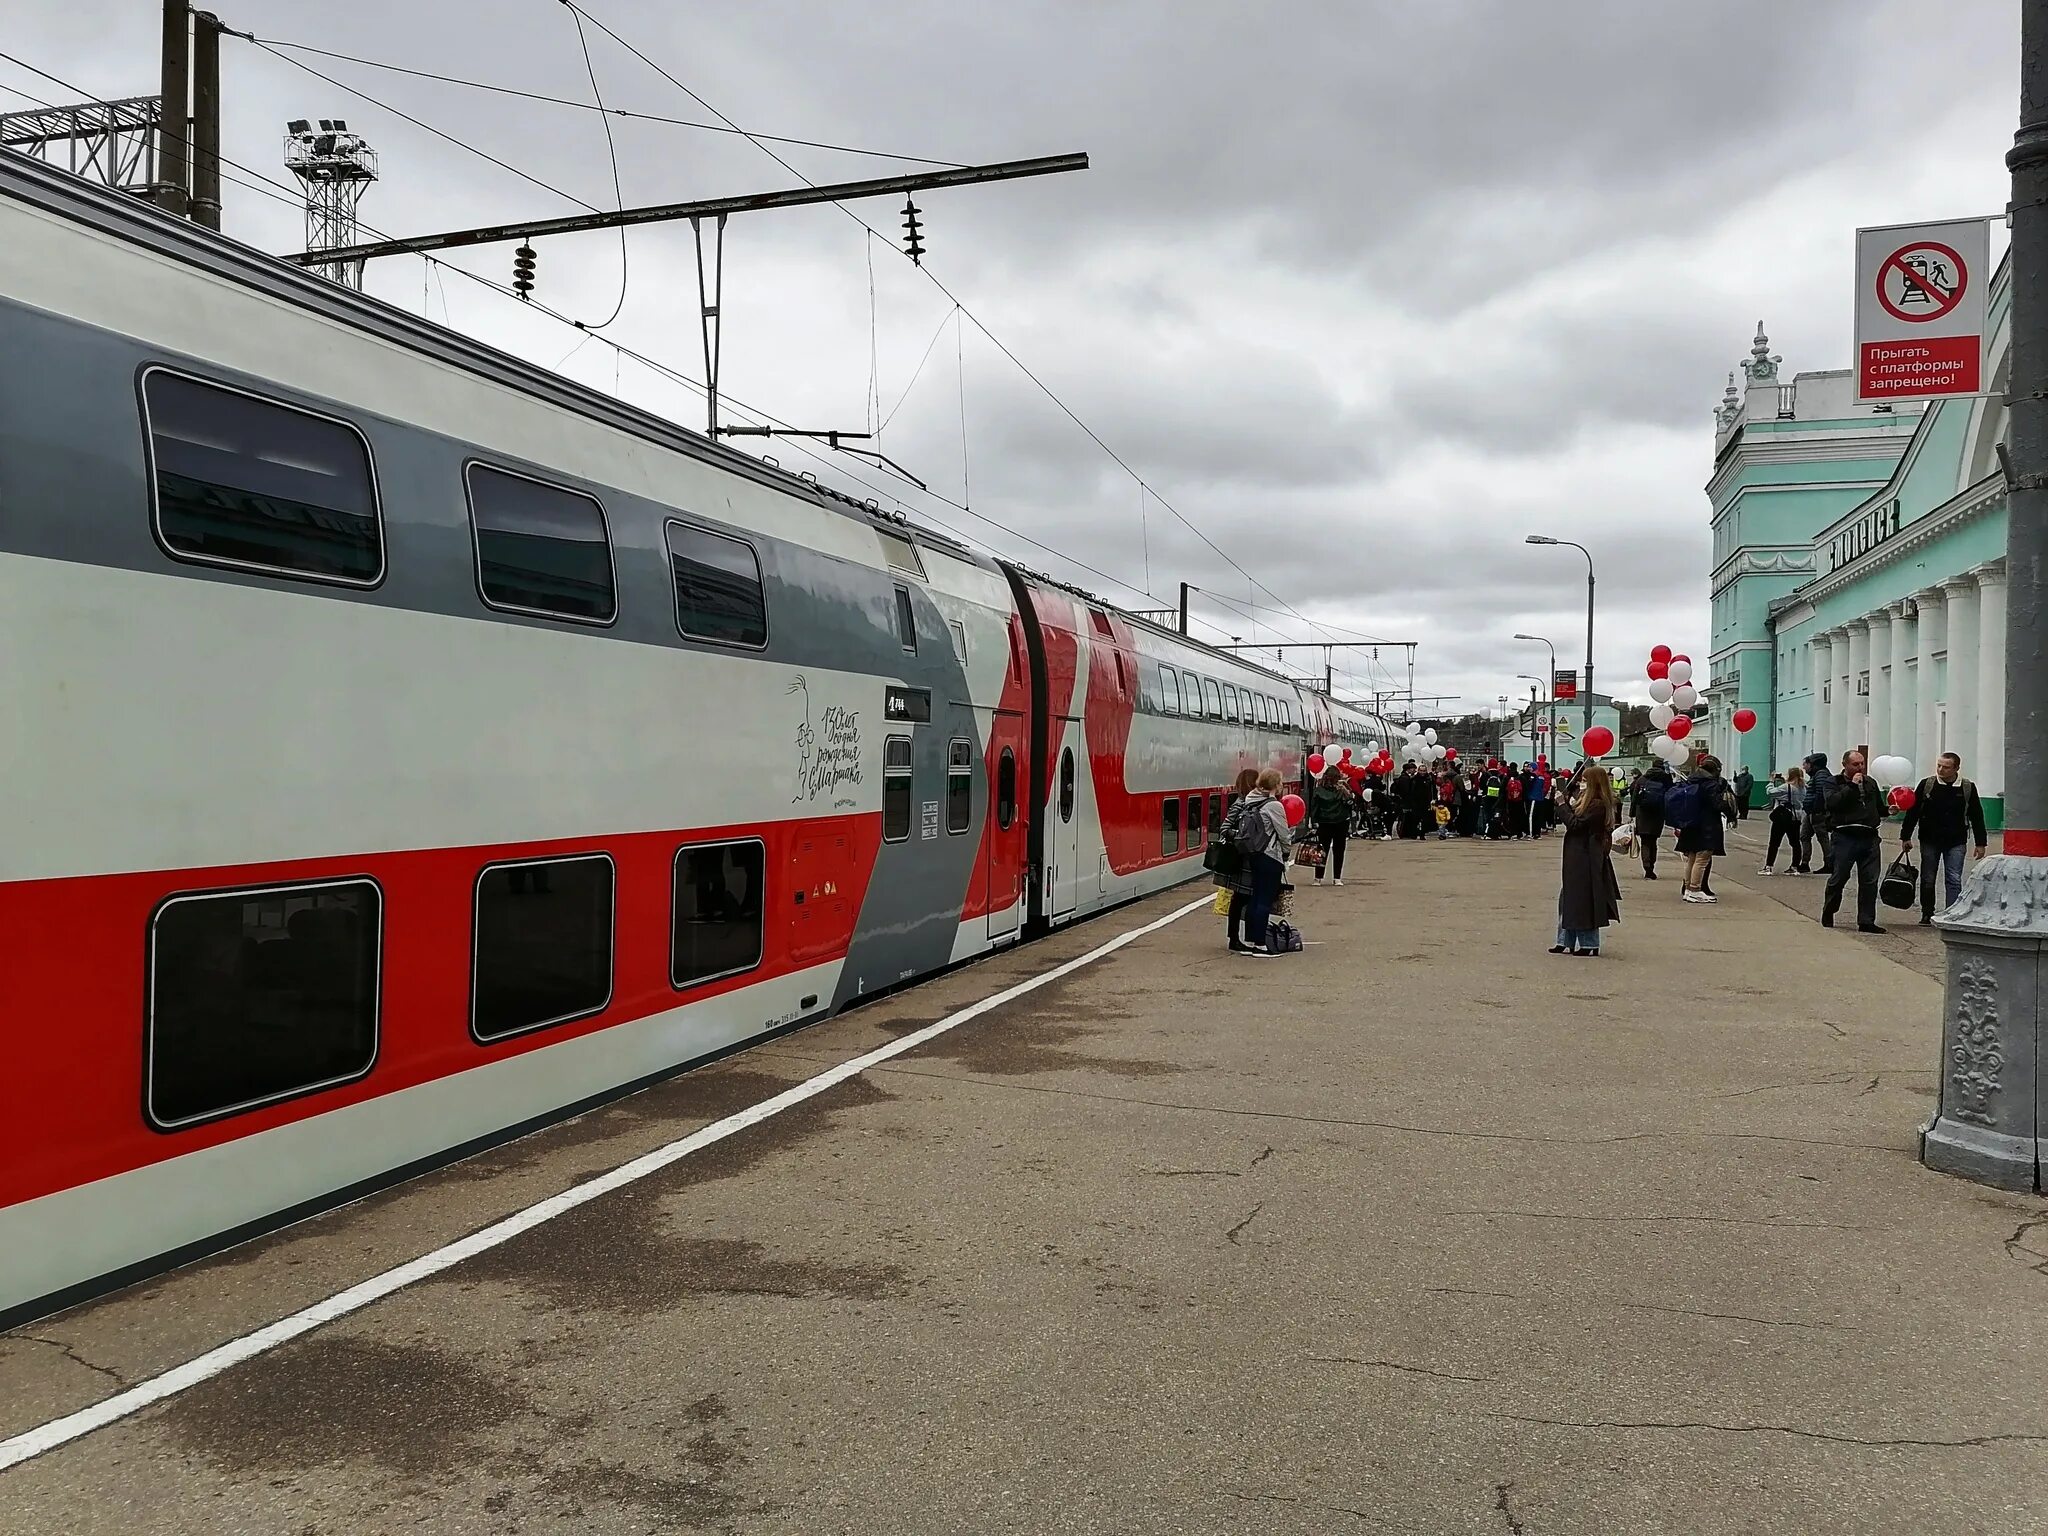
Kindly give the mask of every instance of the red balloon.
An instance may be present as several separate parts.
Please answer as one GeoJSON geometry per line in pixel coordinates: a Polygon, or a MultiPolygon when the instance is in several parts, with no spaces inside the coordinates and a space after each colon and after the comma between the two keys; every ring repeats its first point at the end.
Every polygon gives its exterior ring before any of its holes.
{"type": "Polygon", "coordinates": [[[1614,747],[1614,736],[1610,729],[1601,725],[1596,725],[1584,732],[1582,743],[1585,755],[1590,758],[1604,757],[1614,747]]]}
{"type": "Polygon", "coordinates": [[[1646,667],[1646,676],[1652,680],[1659,680],[1667,678],[1669,667],[1668,660],[1652,659],[1646,667]]]}
{"type": "Polygon", "coordinates": [[[1349,747],[1345,747],[1341,750],[1340,761],[1345,764],[1349,764],[1352,760],[1353,756],[1353,749],[1349,747]]]}
{"type": "Polygon", "coordinates": [[[1456,762],[1458,758],[1458,754],[1455,748],[1447,748],[1445,756],[1447,761],[1452,762],[1456,762]]]}
{"type": "Polygon", "coordinates": [[[1667,665],[1674,657],[1671,647],[1664,644],[1654,646],[1650,655],[1653,662],[1667,665]]]}
{"type": "Polygon", "coordinates": [[[1895,809],[1901,811],[1911,810],[1916,801],[1916,793],[1912,788],[1901,785],[1893,788],[1889,793],[1888,799],[1891,806],[1895,809]]]}
{"type": "Polygon", "coordinates": [[[1299,795],[1289,794],[1282,799],[1283,810],[1290,827],[1299,825],[1305,815],[1306,805],[1299,795]]]}
{"type": "Polygon", "coordinates": [[[1325,771],[1326,761],[1322,754],[1318,753],[1309,755],[1307,762],[1307,767],[1311,775],[1319,776],[1325,771]]]}
{"type": "Polygon", "coordinates": [[[1730,720],[1737,733],[1746,733],[1753,729],[1757,721],[1756,713],[1747,707],[1735,710],[1730,720]]]}
{"type": "Polygon", "coordinates": [[[1683,740],[1690,734],[1693,723],[1692,718],[1683,714],[1674,716],[1667,729],[1667,735],[1674,740],[1683,740]]]}
{"type": "Polygon", "coordinates": [[[1677,653],[1668,659],[1673,662],[1682,661],[1690,663],[1691,659],[1689,656],[1683,653],[1677,653]]]}

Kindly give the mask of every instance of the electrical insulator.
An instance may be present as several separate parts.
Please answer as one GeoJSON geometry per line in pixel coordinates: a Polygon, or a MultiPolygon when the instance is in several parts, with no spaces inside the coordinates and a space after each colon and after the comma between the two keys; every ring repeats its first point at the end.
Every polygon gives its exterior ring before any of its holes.
{"type": "Polygon", "coordinates": [[[534,281],[536,254],[531,246],[523,244],[516,249],[513,267],[513,287],[521,301],[528,301],[528,297],[535,286],[534,281]]]}
{"type": "Polygon", "coordinates": [[[925,251],[918,218],[919,210],[907,197],[903,220],[905,232],[904,251],[915,264],[921,266],[921,259],[925,251]]]}

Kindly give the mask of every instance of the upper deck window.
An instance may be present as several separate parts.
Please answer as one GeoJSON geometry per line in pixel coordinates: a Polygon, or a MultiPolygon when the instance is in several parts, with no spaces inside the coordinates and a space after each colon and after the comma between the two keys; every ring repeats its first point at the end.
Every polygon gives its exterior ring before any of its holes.
{"type": "Polygon", "coordinates": [[[482,464],[471,463],[466,472],[480,592],[492,607],[608,624],[617,614],[610,541],[602,508],[593,497],[482,464]]]}
{"type": "Polygon", "coordinates": [[[743,540],[671,520],[665,528],[675,593],[678,627],[685,637],[721,644],[758,649],[767,645],[765,597],[758,557],[752,545],[743,540]]]}
{"type": "Polygon", "coordinates": [[[158,536],[173,554],[191,560],[363,586],[378,583],[384,571],[381,525],[369,445],[349,423],[154,367],[143,374],[142,390],[158,536]]]}

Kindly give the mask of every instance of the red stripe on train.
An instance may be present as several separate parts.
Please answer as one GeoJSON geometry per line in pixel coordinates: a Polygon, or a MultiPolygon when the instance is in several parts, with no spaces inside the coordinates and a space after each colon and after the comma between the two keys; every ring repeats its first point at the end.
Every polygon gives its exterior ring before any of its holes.
{"type": "Polygon", "coordinates": [[[0,1094],[0,1207],[145,1166],[746,987],[846,955],[880,847],[880,813],[750,825],[0,884],[0,923],[12,953],[3,984],[11,1050],[0,1094]],[[153,912],[171,894],[368,875],[383,887],[383,951],[379,1052],[367,1078],[167,1134],[150,1129],[142,1115],[147,933],[153,912]],[[596,851],[610,854],[617,868],[613,999],[601,1014],[480,1046],[469,1034],[473,900],[477,875],[489,863],[596,851]],[[766,845],[764,960],[756,970],[679,993],[670,987],[671,871],[679,846],[756,837],[766,845]]]}

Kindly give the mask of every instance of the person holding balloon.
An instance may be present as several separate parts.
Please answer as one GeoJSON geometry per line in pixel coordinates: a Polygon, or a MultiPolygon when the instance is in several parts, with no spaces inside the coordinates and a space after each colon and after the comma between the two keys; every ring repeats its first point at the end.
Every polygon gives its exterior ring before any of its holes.
{"type": "Polygon", "coordinates": [[[1875,922],[1880,877],[1879,828],[1889,811],[1883,793],[1868,771],[1865,753],[1852,749],[1843,754],[1841,769],[1829,794],[1826,807],[1832,849],[1831,870],[1826,887],[1821,918],[1822,927],[1833,928],[1851,872],[1857,875],[1858,931],[1877,935],[1886,931],[1875,922]]]}
{"type": "Polygon", "coordinates": [[[1281,798],[1282,776],[1275,768],[1261,772],[1255,786],[1242,803],[1242,813],[1234,833],[1235,843],[1251,867],[1251,893],[1246,922],[1244,954],[1267,957],[1268,923],[1281,892],[1293,830],[1305,813],[1305,803],[1296,795],[1281,798]]]}
{"type": "Polygon", "coordinates": [[[1611,837],[1619,816],[1611,775],[1595,763],[1578,775],[1575,783],[1561,790],[1560,810],[1563,818],[1564,834],[1557,939],[1550,952],[1592,957],[1600,953],[1600,929],[1620,920],[1618,884],[1611,863],[1611,837]]]}
{"type": "Polygon", "coordinates": [[[1938,760],[1936,776],[1921,780],[1916,790],[1895,787],[1890,793],[1891,804],[1906,811],[1901,831],[1902,845],[1909,848],[1918,829],[1923,857],[1920,874],[1921,925],[1931,925],[1934,909],[1934,882],[1937,866],[1943,872],[1946,906],[1954,905],[1961,893],[1966,841],[1974,839],[1975,857],[1983,858],[1988,848],[1988,832],[1981,801],[1974,783],[1960,776],[1961,758],[1954,752],[1944,752],[1938,760]]]}

